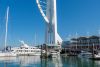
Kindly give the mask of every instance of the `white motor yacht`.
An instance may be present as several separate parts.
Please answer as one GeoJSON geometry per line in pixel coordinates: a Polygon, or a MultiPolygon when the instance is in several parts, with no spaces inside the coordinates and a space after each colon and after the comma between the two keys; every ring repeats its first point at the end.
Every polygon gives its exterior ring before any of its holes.
{"type": "MultiPolygon", "coordinates": [[[[41,55],[41,49],[37,47],[29,46],[28,45],[23,42],[25,41],[19,41],[23,44],[19,47],[15,47],[11,48],[11,51],[17,54],[17,56],[21,55],[25,56],[26,54],[28,56],[41,55]]],[[[45,53],[44,49],[43,51],[42,49],[42,53],[45,53]]]]}
{"type": "Polygon", "coordinates": [[[60,54],[60,52],[56,51],[50,51],[50,56],[53,58],[55,58],[59,56],[60,54]]]}
{"type": "Polygon", "coordinates": [[[95,54],[92,54],[92,57],[89,58],[95,60],[100,60],[100,52],[99,52],[95,54]]]}
{"type": "Polygon", "coordinates": [[[92,53],[85,51],[81,51],[81,53],[77,56],[80,57],[88,58],[92,57],[92,53]]]}
{"type": "Polygon", "coordinates": [[[4,52],[0,52],[0,57],[16,57],[16,54],[12,52],[6,52],[8,51],[4,52]]]}

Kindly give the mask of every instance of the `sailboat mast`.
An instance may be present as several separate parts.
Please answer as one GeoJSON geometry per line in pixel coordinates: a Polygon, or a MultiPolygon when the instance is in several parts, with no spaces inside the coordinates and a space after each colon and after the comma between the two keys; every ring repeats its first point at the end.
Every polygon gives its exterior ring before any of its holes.
{"type": "Polygon", "coordinates": [[[98,30],[99,36],[99,46],[100,44],[100,30],[98,30]]]}
{"type": "Polygon", "coordinates": [[[90,47],[88,46],[90,46],[89,42],[90,44],[89,39],[89,32],[87,32],[87,40],[88,48],[87,48],[89,51],[90,47]]]}
{"type": "Polygon", "coordinates": [[[35,35],[35,46],[37,44],[36,41],[36,32],[35,35]]]}
{"type": "Polygon", "coordinates": [[[7,37],[8,27],[8,21],[9,9],[9,5],[7,8],[6,19],[6,25],[5,36],[5,52],[6,50],[7,41],[7,37]]]}
{"type": "Polygon", "coordinates": [[[76,50],[78,46],[78,39],[77,41],[78,35],[77,31],[75,35],[76,39],[76,50]]]}

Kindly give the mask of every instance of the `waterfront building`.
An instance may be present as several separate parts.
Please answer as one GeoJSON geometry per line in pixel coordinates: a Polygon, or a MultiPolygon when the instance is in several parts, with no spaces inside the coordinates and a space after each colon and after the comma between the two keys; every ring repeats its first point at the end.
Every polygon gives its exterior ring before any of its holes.
{"type": "Polygon", "coordinates": [[[63,48],[68,48],[82,50],[89,50],[93,48],[93,47],[97,50],[98,49],[99,51],[100,47],[100,37],[98,36],[93,36],[95,35],[91,36],[88,37],[86,36],[77,37],[79,38],[74,38],[70,39],[70,42],[65,41],[64,44],[65,47],[63,48]]]}

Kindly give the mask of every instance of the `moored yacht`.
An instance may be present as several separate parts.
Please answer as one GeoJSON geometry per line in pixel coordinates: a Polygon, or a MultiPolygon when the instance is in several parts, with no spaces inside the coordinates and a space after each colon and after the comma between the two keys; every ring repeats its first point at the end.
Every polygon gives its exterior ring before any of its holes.
{"type": "Polygon", "coordinates": [[[6,25],[5,32],[5,46],[4,51],[0,51],[0,57],[15,57],[17,55],[11,51],[7,51],[6,49],[7,45],[6,47],[7,43],[7,38],[8,26],[8,19],[9,11],[9,7],[7,7],[7,11],[6,18],[6,23],[5,27],[6,25]]]}
{"type": "Polygon", "coordinates": [[[92,57],[92,53],[87,51],[81,51],[81,53],[77,56],[82,58],[85,57],[83,58],[88,58],[92,57]]]}
{"type": "Polygon", "coordinates": [[[19,47],[15,47],[11,48],[11,51],[17,54],[17,56],[21,56],[19,55],[23,56],[27,55],[28,56],[41,55],[41,50],[43,54],[44,52],[45,54],[45,51],[40,49],[41,48],[30,46],[29,46],[25,43],[23,42],[25,41],[19,41],[21,42],[21,46],[19,47]]]}
{"type": "Polygon", "coordinates": [[[0,57],[16,57],[16,53],[10,52],[6,52],[8,51],[4,52],[1,51],[0,53],[0,57]]]}
{"type": "Polygon", "coordinates": [[[93,52],[92,57],[88,58],[91,59],[96,60],[100,60],[100,52],[96,52],[98,53],[94,53],[93,52]]]}
{"type": "Polygon", "coordinates": [[[49,57],[54,58],[58,58],[56,57],[60,56],[60,52],[59,51],[51,50],[50,52],[49,50],[49,55],[48,53],[49,57]]]}

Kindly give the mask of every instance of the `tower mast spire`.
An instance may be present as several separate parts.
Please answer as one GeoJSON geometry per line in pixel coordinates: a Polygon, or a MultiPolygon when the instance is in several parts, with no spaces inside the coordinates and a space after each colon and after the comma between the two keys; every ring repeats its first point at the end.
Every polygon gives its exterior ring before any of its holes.
{"type": "Polygon", "coordinates": [[[40,11],[46,22],[46,28],[45,39],[45,43],[48,44],[55,44],[62,43],[62,39],[61,38],[58,34],[57,29],[57,17],[56,4],[56,0],[46,0],[45,3],[47,5],[44,5],[44,1],[42,0],[36,0],[36,1],[38,5],[38,7],[40,11]],[[43,7],[42,8],[42,6],[43,6],[43,7]]]}

